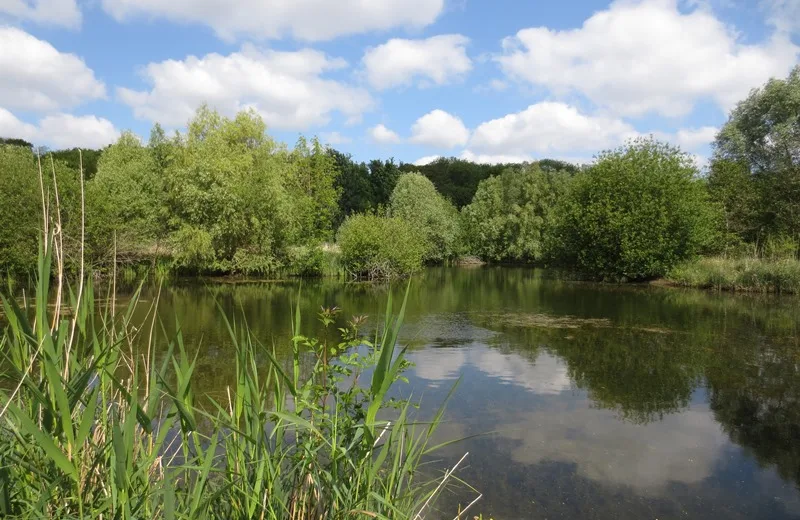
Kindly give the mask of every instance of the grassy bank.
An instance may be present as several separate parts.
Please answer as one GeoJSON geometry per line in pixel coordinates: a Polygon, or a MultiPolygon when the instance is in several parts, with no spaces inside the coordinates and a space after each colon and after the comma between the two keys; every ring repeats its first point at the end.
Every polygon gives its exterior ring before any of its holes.
{"type": "Polygon", "coordinates": [[[224,317],[235,351],[236,375],[224,400],[218,402],[193,394],[195,360],[189,357],[180,332],[171,337],[159,332],[158,301],[140,303],[136,297],[123,309],[114,309],[113,298],[98,308],[92,285],[87,279],[71,289],[63,281],[61,269],[51,277],[51,249],[40,254],[36,295],[30,308],[7,297],[2,301],[7,323],[0,336],[0,516],[17,518],[310,519],[379,518],[424,518],[437,494],[457,479],[427,468],[425,478],[419,471],[421,462],[437,448],[430,443],[441,418],[442,409],[428,423],[414,423],[412,402],[387,397],[409,364],[395,343],[406,303],[393,319],[390,300],[384,324],[371,340],[359,334],[360,319],[353,318],[344,329],[334,327],[336,309],[323,310],[319,316],[327,331],[320,340],[303,337],[298,313],[292,328],[291,358],[281,361],[250,332],[246,324],[231,316],[224,317]],[[131,318],[135,305],[150,305],[148,326],[133,328],[131,318]],[[55,305],[46,305],[52,293],[57,294],[55,305]]]}
{"type": "Polygon", "coordinates": [[[770,260],[755,258],[732,258],[711,257],[697,259],[680,265],[670,271],[666,278],[667,282],[675,285],[719,290],[776,293],[800,293],[800,261],[793,259],[770,260]]]}

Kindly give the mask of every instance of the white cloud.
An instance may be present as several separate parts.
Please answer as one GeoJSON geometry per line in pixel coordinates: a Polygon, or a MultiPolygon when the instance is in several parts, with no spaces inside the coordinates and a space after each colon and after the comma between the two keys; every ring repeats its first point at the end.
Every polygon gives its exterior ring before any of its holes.
{"type": "Polygon", "coordinates": [[[585,399],[570,405],[568,410],[558,409],[522,414],[518,421],[504,425],[501,435],[516,442],[512,455],[515,461],[525,464],[535,464],[550,460],[568,463],[575,466],[579,474],[606,485],[610,484],[625,485],[654,494],[670,493],[670,484],[677,482],[688,484],[697,483],[711,476],[729,441],[707,406],[695,406],[681,413],[666,415],[661,421],[643,425],[620,422],[613,411],[594,409],[591,400],[585,399]]]}
{"type": "Polygon", "coordinates": [[[400,27],[421,28],[433,22],[443,10],[445,0],[337,0],[157,0],[102,0],[103,9],[120,22],[136,17],[163,18],[177,22],[204,24],[210,26],[220,37],[230,40],[237,37],[276,38],[289,35],[299,39],[311,41],[328,40],[339,36],[400,27]]]}
{"type": "Polygon", "coordinates": [[[485,154],[475,153],[470,150],[464,150],[459,156],[459,158],[468,161],[481,164],[498,164],[517,163],[530,162],[534,160],[532,156],[526,155],[491,154],[485,154]]]}
{"type": "Polygon", "coordinates": [[[61,113],[47,116],[40,120],[38,125],[23,122],[8,110],[0,107],[0,136],[21,138],[39,145],[43,144],[55,148],[101,148],[113,142],[118,138],[120,133],[109,120],[91,115],[83,116],[77,116],[61,113]]]}
{"type": "Polygon", "coordinates": [[[745,44],[740,41],[736,32],[718,19],[708,9],[698,8],[685,14],[680,11],[675,0],[617,0],[606,10],[598,12],[585,21],[581,28],[569,30],[553,30],[543,27],[524,29],[503,41],[503,54],[495,58],[509,76],[546,88],[558,95],[582,94],[601,107],[622,115],[637,116],[652,111],[669,117],[686,115],[701,99],[713,99],[723,110],[728,110],[751,90],[773,76],[784,76],[797,61],[800,50],[785,33],[777,32],[761,44],[745,44]]]}
{"type": "Polygon", "coordinates": [[[424,156],[420,158],[413,162],[414,165],[419,166],[423,166],[431,163],[441,158],[443,156],[437,155],[432,155],[430,156],[424,156]]]}
{"type": "Polygon", "coordinates": [[[77,28],[81,26],[81,13],[75,0],[1,0],[0,5],[0,15],[5,15],[20,21],[30,21],[41,24],[77,28]]]}
{"type": "Polygon", "coordinates": [[[336,131],[330,132],[323,132],[321,135],[322,140],[326,143],[332,145],[347,144],[352,142],[352,139],[350,137],[342,135],[342,134],[336,131]]]}
{"type": "Polygon", "coordinates": [[[530,106],[525,110],[483,123],[474,132],[468,148],[476,151],[506,158],[525,158],[534,153],[538,154],[551,155],[565,152],[584,151],[594,152],[601,149],[621,144],[627,139],[639,135],[632,126],[616,118],[586,115],[569,105],[557,102],[542,102],[530,106]]]}
{"type": "Polygon", "coordinates": [[[718,127],[708,126],[697,128],[686,128],[678,130],[675,135],[674,142],[682,148],[686,150],[693,150],[710,144],[714,141],[719,130],[718,127]]]}
{"type": "Polygon", "coordinates": [[[1,107],[0,108],[0,137],[11,138],[31,139],[35,135],[37,128],[33,125],[24,122],[20,120],[9,111],[1,107]]]}
{"type": "Polygon", "coordinates": [[[153,87],[147,91],[138,91],[126,88],[117,89],[119,97],[134,109],[135,117],[177,126],[185,124],[200,104],[206,103],[226,114],[231,115],[244,108],[253,108],[261,114],[269,126],[284,129],[303,129],[328,123],[333,112],[339,112],[349,118],[357,118],[374,103],[366,90],[323,77],[323,73],[347,67],[345,61],[311,49],[289,52],[259,49],[251,45],[246,45],[239,51],[226,56],[214,53],[199,58],[192,55],[181,61],[171,60],[148,64],[142,74],[153,87]]]}
{"type": "Polygon", "coordinates": [[[472,63],[466,52],[466,46],[469,41],[466,37],[456,34],[436,36],[421,40],[391,39],[386,43],[367,50],[362,60],[369,83],[377,89],[386,89],[391,87],[411,85],[415,83],[420,86],[441,85],[460,79],[472,69],[472,63]]]}
{"type": "Polygon", "coordinates": [[[794,32],[800,30],[800,0],[761,0],[762,7],[767,10],[768,16],[768,21],[780,31],[794,32]]]}
{"type": "Polygon", "coordinates": [[[48,42],[39,39],[19,29],[11,27],[0,27],[0,100],[4,106],[10,108],[44,111],[55,110],[76,105],[85,101],[105,97],[106,92],[104,84],[96,78],[92,70],[76,55],[60,52],[48,42]]]}
{"type": "Polygon", "coordinates": [[[451,148],[465,145],[469,138],[470,132],[459,118],[439,109],[435,109],[416,120],[411,129],[412,134],[410,139],[412,143],[441,148],[451,148]]]}
{"type": "Polygon", "coordinates": [[[381,123],[368,130],[368,135],[372,141],[378,144],[395,144],[401,142],[401,139],[397,133],[391,130],[381,123]]]}

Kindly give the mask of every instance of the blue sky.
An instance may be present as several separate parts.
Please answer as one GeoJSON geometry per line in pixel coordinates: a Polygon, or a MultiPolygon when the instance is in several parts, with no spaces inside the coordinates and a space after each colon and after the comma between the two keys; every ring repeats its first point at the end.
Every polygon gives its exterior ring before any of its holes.
{"type": "Polygon", "coordinates": [[[169,129],[181,129],[197,105],[205,101],[227,115],[249,106],[263,115],[273,136],[292,145],[299,134],[314,135],[361,160],[382,157],[416,163],[444,154],[488,162],[549,157],[588,162],[594,154],[643,133],[669,140],[703,160],[716,131],[736,101],[771,77],[783,77],[800,59],[800,0],[558,0],[161,0],[0,0],[0,136],[19,136],[48,147],[103,146],[127,129],[145,137],[156,120],[169,129]]]}

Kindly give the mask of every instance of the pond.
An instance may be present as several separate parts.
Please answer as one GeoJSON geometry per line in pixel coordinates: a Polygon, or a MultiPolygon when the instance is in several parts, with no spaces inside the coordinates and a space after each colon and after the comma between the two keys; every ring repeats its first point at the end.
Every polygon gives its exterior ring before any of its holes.
{"type": "MultiPolygon", "coordinates": [[[[460,377],[460,383],[447,408],[442,438],[467,438],[437,455],[443,467],[470,453],[458,475],[484,494],[475,509],[500,520],[539,518],[800,518],[800,299],[722,294],[649,286],[617,286],[564,281],[532,268],[432,268],[411,281],[406,319],[401,337],[415,366],[400,391],[422,401],[421,414],[437,408],[460,377]]],[[[243,315],[256,336],[286,353],[293,305],[299,291],[305,335],[321,332],[314,316],[321,306],[342,308],[341,318],[367,314],[373,324],[382,316],[390,290],[399,298],[406,287],[324,281],[284,282],[203,285],[179,281],[161,290],[158,309],[168,329],[177,317],[187,344],[198,351],[196,393],[223,396],[233,377],[233,355],[216,301],[230,314],[243,315]]],[[[470,493],[446,493],[437,505],[441,519],[454,518],[458,505],[472,500],[470,493]]],[[[157,292],[149,287],[137,312],[141,320],[157,292]]]]}

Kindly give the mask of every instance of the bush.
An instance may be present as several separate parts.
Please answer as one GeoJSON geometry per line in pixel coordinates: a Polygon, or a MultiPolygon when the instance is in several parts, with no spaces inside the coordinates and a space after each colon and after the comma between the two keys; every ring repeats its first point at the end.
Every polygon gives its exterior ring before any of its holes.
{"type": "Polygon", "coordinates": [[[697,178],[698,173],[691,157],[678,149],[651,139],[635,140],[619,149],[600,154],[595,165],[577,176],[570,192],[559,207],[559,223],[553,237],[553,248],[561,262],[592,277],[610,280],[639,280],[662,276],[678,263],[702,252],[715,242],[719,213],[717,207],[709,201],[705,187],[697,178]]]}
{"type": "Polygon", "coordinates": [[[354,277],[381,278],[391,278],[410,274],[422,268],[425,247],[419,235],[407,221],[394,217],[382,217],[374,215],[356,215],[347,218],[339,229],[337,241],[341,251],[342,268],[354,277]]]}
{"type": "Polygon", "coordinates": [[[390,198],[390,216],[401,218],[409,223],[425,246],[424,261],[438,263],[458,256],[460,249],[460,236],[459,215],[454,206],[440,195],[431,181],[419,173],[406,173],[399,178],[390,198]]]}
{"type": "Polygon", "coordinates": [[[565,191],[567,184],[567,174],[560,172],[543,172],[538,165],[530,165],[519,169],[508,170],[501,175],[481,181],[472,203],[463,209],[464,226],[470,251],[485,260],[499,262],[538,262],[544,259],[545,238],[551,232],[553,223],[553,209],[558,199],[565,191]]]}

